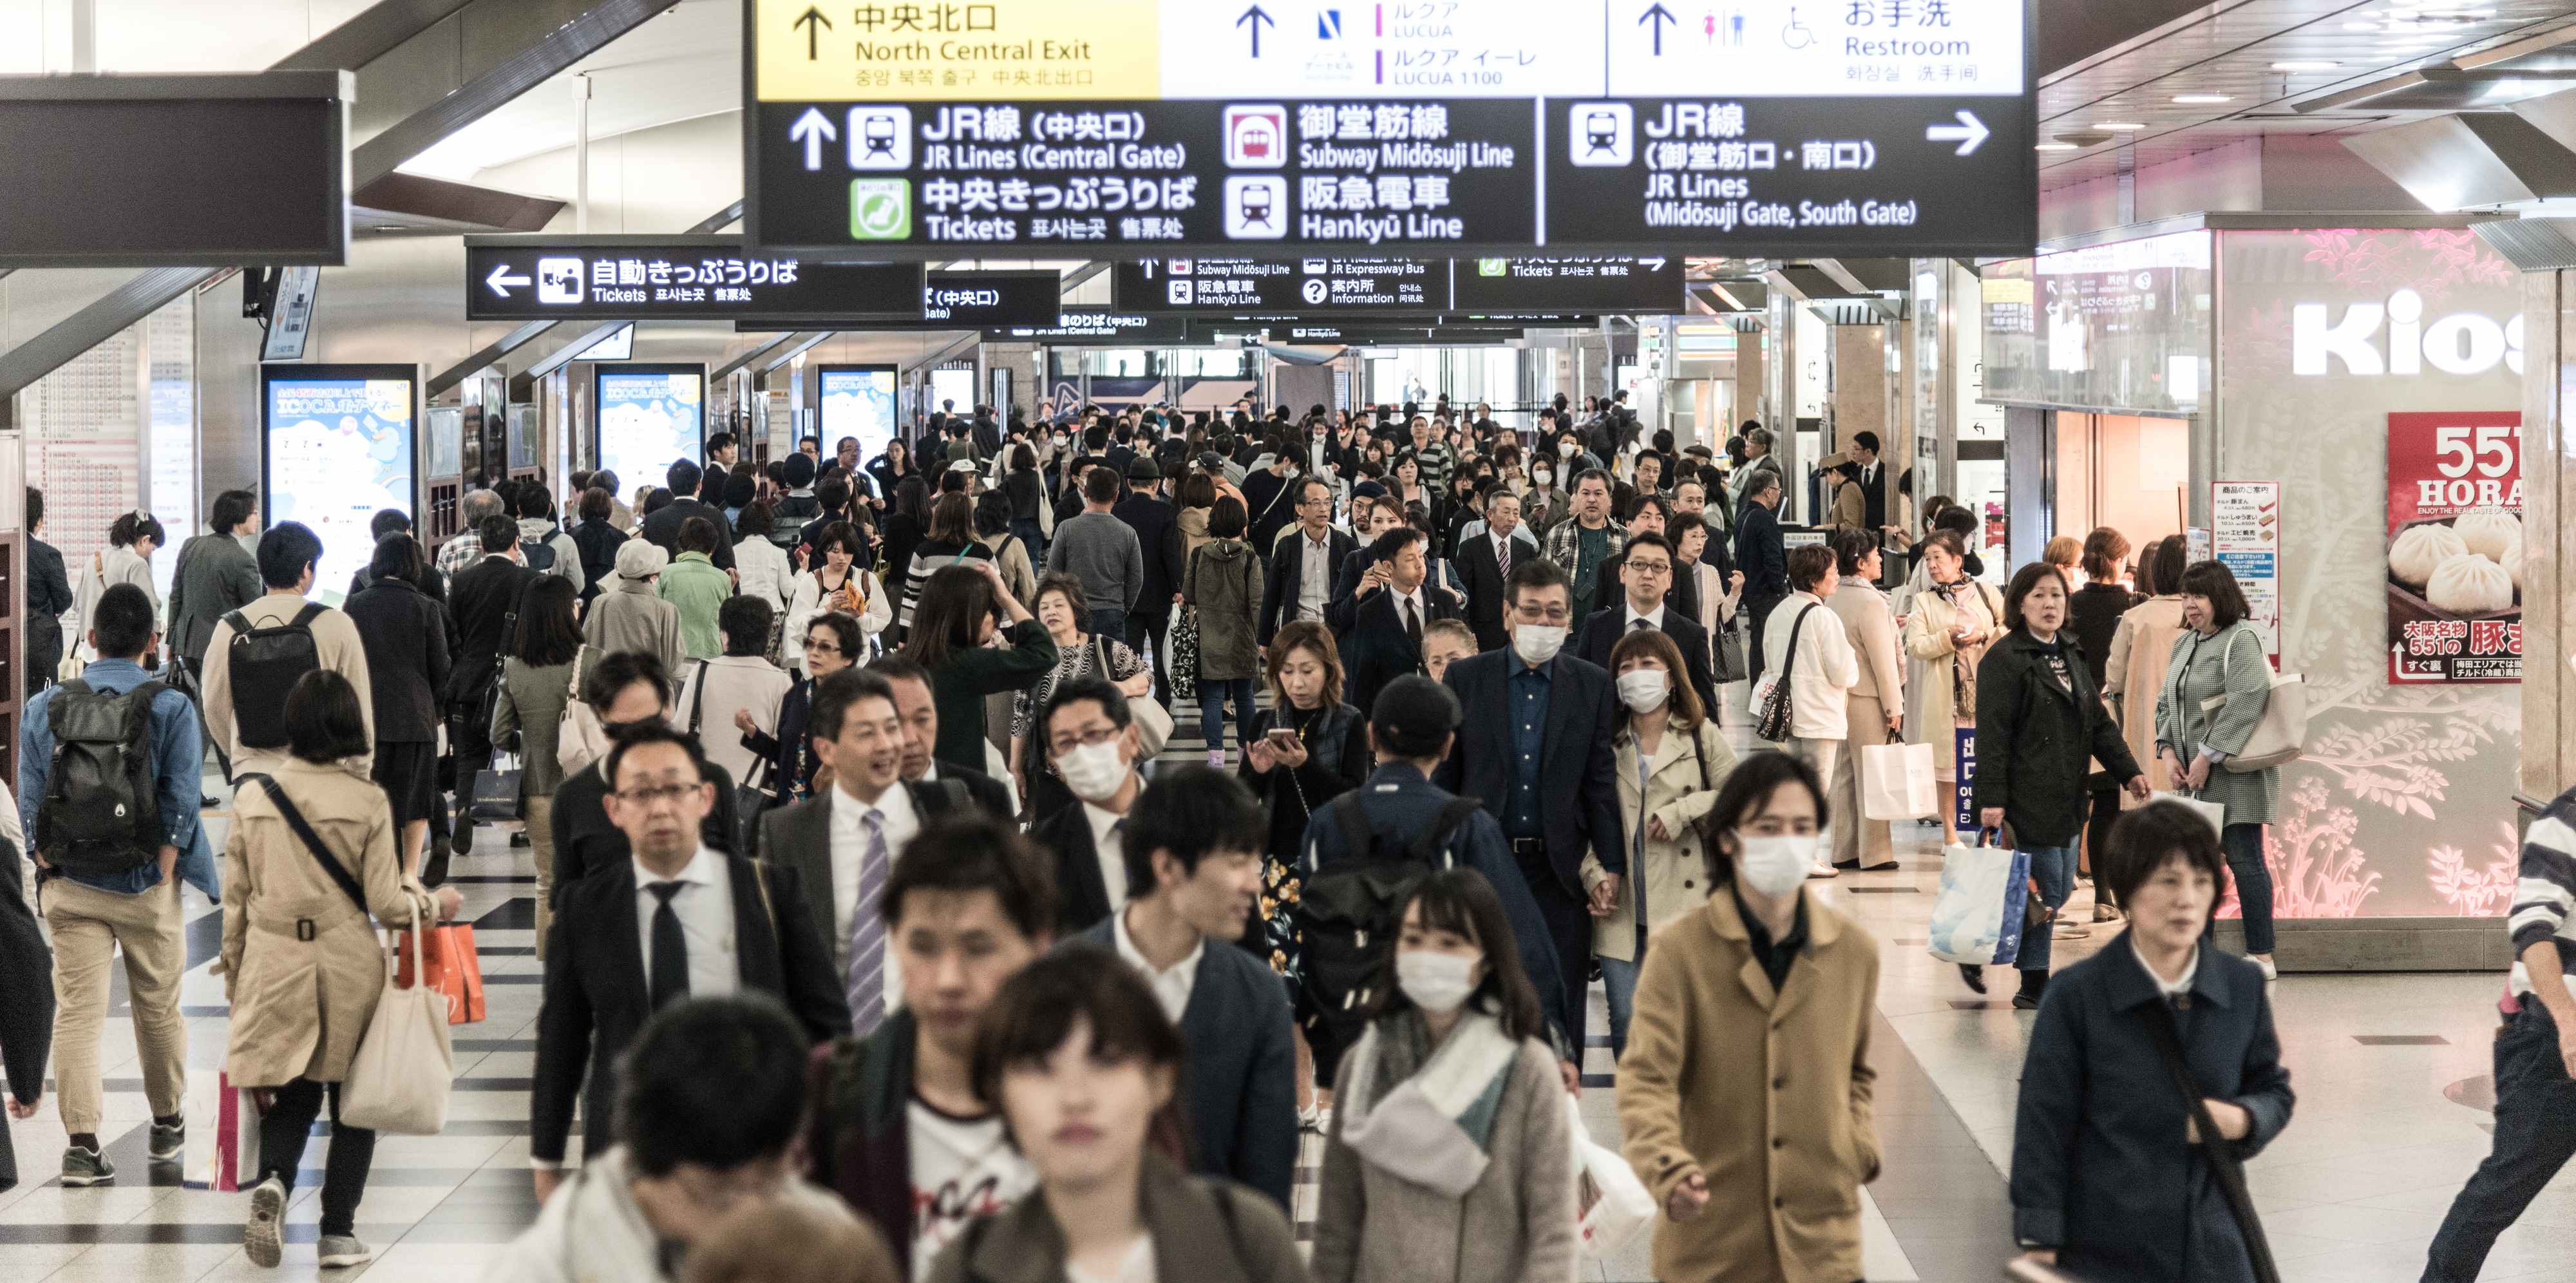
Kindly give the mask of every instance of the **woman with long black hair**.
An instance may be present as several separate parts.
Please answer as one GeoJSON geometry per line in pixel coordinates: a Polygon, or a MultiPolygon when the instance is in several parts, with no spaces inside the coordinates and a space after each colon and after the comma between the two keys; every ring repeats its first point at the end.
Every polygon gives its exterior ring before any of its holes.
{"type": "Polygon", "coordinates": [[[1028,686],[1055,667],[1059,656],[1054,639],[1002,582],[998,564],[986,557],[944,567],[929,575],[901,653],[927,670],[940,726],[934,757],[972,770],[989,770],[985,696],[1028,686]],[[997,630],[1007,627],[1007,647],[989,645],[997,630]]]}

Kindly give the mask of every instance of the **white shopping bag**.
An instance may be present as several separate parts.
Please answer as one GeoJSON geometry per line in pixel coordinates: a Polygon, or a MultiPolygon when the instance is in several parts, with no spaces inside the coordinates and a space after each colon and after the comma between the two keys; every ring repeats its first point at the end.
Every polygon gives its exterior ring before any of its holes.
{"type": "Polygon", "coordinates": [[[187,1188],[231,1192],[256,1184],[260,1158],[260,1113],[252,1090],[235,1088],[221,1070],[190,1074],[183,1105],[186,1130],[182,1158],[182,1184],[187,1188]]]}
{"type": "MultiPolygon", "coordinates": [[[[341,1087],[340,1119],[348,1125],[396,1135],[437,1136],[445,1122],[454,1073],[448,998],[437,986],[423,982],[404,989],[397,984],[397,969],[390,953],[385,957],[384,988],[341,1087]]],[[[397,933],[396,939],[410,942],[410,975],[427,976],[422,942],[428,933],[415,904],[407,933],[397,933]]]]}
{"type": "Polygon", "coordinates": [[[1944,961],[1975,965],[2009,965],[2018,958],[2027,895],[2028,855],[2006,848],[1984,845],[1981,832],[1978,846],[1954,843],[1945,849],[1941,883],[1931,913],[1927,942],[1930,953],[1944,961]]]}
{"type": "Polygon", "coordinates": [[[2156,791],[2151,794],[2150,802],[2173,802],[2188,808],[2202,816],[2210,825],[2214,832],[2222,832],[2225,821],[2225,807],[2220,803],[2204,800],[2183,792],[2156,791]]]}
{"type": "Polygon", "coordinates": [[[1940,802],[1931,744],[1890,743],[1861,746],[1864,817],[1871,820],[1892,820],[1937,816],[1940,802]]]}
{"type": "Polygon", "coordinates": [[[1565,1096],[1569,1116],[1577,1196],[1579,1249],[1587,1260],[1606,1261],[1622,1251],[1635,1234],[1654,1219],[1656,1208],[1653,1197],[1620,1153],[1591,1141],[1576,1097],[1565,1096]]]}

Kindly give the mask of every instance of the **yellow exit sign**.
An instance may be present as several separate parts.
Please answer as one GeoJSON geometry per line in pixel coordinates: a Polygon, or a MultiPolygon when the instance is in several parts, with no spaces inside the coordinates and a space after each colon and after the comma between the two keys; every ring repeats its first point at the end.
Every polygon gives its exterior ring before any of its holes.
{"type": "Polygon", "coordinates": [[[1158,0],[982,0],[970,3],[814,3],[810,0],[752,0],[750,16],[755,101],[965,101],[998,99],[1150,99],[1160,96],[1161,7],[1158,0]]]}

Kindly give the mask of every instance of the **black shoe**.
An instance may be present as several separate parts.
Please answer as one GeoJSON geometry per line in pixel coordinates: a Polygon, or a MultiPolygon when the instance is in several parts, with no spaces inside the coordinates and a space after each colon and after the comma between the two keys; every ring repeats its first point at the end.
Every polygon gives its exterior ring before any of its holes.
{"type": "Polygon", "coordinates": [[[451,851],[457,855],[465,855],[471,852],[474,840],[474,823],[470,814],[461,809],[457,815],[448,840],[451,851]]]}
{"type": "Polygon", "coordinates": [[[1982,995],[1988,992],[1986,985],[1982,977],[1982,968],[1975,964],[1964,964],[1957,964],[1962,980],[1974,992],[1982,995]]]}
{"type": "Polygon", "coordinates": [[[528,848],[532,847],[532,841],[526,830],[520,830],[510,833],[509,846],[514,849],[528,848]]]}
{"type": "Polygon", "coordinates": [[[2048,981],[2048,973],[2039,971],[2023,971],[2021,985],[2012,1000],[2013,1008],[2023,1010],[2035,1010],[2041,1003],[2048,981]]]}

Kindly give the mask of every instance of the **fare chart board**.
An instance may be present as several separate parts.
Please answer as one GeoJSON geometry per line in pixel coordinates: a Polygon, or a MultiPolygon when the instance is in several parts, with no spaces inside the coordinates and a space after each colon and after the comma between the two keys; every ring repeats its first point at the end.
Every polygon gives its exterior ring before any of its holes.
{"type": "Polygon", "coordinates": [[[1607,313],[1667,313],[1683,307],[1683,265],[1680,257],[1611,255],[1530,258],[1428,259],[1370,255],[1314,254],[1287,259],[1218,257],[1154,258],[1112,264],[1112,306],[1122,311],[1225,315],[1337,315],[1430,313],[1489,308],[1607,313]]]}
{"type": "Polygon", "coordinates": [[[853,258],[1346,250],[1446,254],[1531,246],[1577,251],[1945,255],[2030,253],[2037,235],[2030,0],[1712,0],[1383,0],[1296,6],[1227,0],[991,0],[963,4],[752,0],[745,5],[746,235],[768,249],[853,258]]]}

